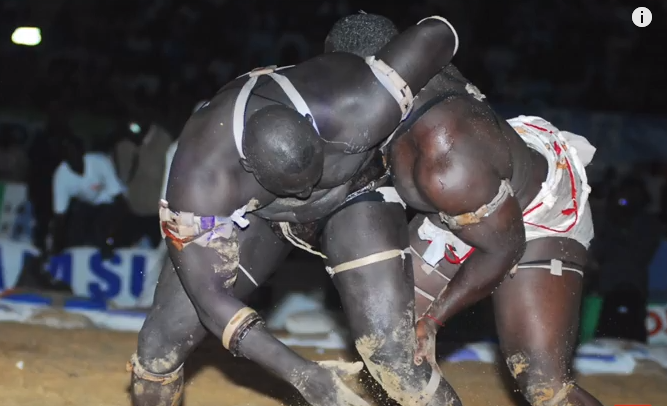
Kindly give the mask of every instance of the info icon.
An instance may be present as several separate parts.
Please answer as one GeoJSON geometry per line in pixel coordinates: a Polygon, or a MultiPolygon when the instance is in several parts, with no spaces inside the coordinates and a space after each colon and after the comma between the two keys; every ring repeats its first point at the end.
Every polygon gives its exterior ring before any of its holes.
{"type": "Polygon", "coordinates": [[[647,27],[652,21],[652,13],[648,8],[644,7],[638,7],[633,11],[632,16],[632,20],[635,25],[640,28],[647,27]]]}

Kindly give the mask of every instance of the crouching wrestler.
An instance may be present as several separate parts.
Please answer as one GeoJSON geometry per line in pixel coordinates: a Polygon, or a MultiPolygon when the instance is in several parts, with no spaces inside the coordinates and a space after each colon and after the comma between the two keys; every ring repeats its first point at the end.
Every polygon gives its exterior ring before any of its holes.
{"type": "MultiPolygon", "coordinates": [[[[577,337],[578,319],[586,252],[593,235],[593,226],[587,198],[590,191],[585,169],[596,150],[584,138],[558,129],[542,118],[522,116],[505,122],[492,110],[482,93],[450,63],[417,94],[410,117],[401,123],[388,146],[393,184],[400,196],[409,206],[422,212],[409,225],[415,285],[418,345],[415,354],[416,364],[435,364],[435,333],[451,316],[492,293],[501,348],[510,370],[525,397],[533,406],[601,406],[600,402],[575,384],[570,366],[577,337]]],[[[354,22],[342,20],[329,34],[326,50],[351,52],[363,57],[392,39],[392,32],[385,19],[368,14],[353,16],[354,22]]],[[[379,376],[385,371],[379,368],[374,373],[379,376]]]]}
{"type": "MultiPolygon", "coordinates": [[[[419,318],[417,329],[419,344],[416,362],[426,359],[433,363],[435,335],[449,317],[493,291],[494,308],[501,349],[509,370],[527,400],[534,406],[602,406],[599,402],[574,382],[571,363],[577,339],[583,275],[587,249],[593,236],[593,224],[587,199],[590,191],[584,166],[592,159],[594,149],[584,138],[558,129],[542,118],[521,116],[506,123],[499,120],[495,132],[498,140],[508,140],[505,148],[508,167],[489,168],[488,162],[497,164],[488,150],[486,169],[480,162],[474,163],[466,153],[445,152],[455,161],[427,176],[446,180],[451,189],[433,183],[435,179],[416,178],[411,185],[403,184],[404,198],[421,193],[433,197],[410,201],[438,214],[417,215],[410,224],[411,246],[415,271],[416,313],[419,318]],[[461,187],[465,183],[486,189],[486,193],[461,187]],[[447,203],[435,199],[442,193],[448,194],[447,203]],[[468,172],[468,163],[477,167],[474,175],[468,172]]],[[[459,137],[469,136],[492,144],[492,128],[485,128],[483,133],[474,133],[483,129],[473,119],[466,129],[454,120],[442,128],[460,127],[459,137]]],[[[420,168],[404,156],[396,143],[396,171],[403,170],[405,175],[420,168]]],[[[452,132],[450,141],[471,152],[482,145],[464,147],[466,142],[456,141],[456,132],[452,132]]],[[[497,142],[495,155],[504,145],[497,142]]],[[[434,137],[429,142],[442,142],[434,137]]]]}
{"type": "MultiPolygon", "coordinates": [[[[385,184],[388,174],[378,147],[411,110],[414,89],[419,89],[450,61],[456,50],[457,38],[452,26],[441,18],[428,18],[407,30],[367,59],[344,53],[322,55],[293,67],[257,69],[229,83],[191,117],[183,130],[170,172],[166,198],[160,205],[161,226],[173,265],[162,270],[151,310],[139,335],[138,349],[128,365],[132,371],[131,395],[134,406],[178,405],[183,393],[183,362],[209,331],[234,355],[251,359],[295,387],[309,404],[321,406],[362,405],[367,404],[344,384],[340,375],[362,367],[333,363],[315,363],[302,358],[271,335],[255,311],[245,306],[242,300],[269,276],[293,245],[323,256],[330,274],[347,300],[345,309],[369,361],[397,357],[389,350],[402,347],[406,337],[414,338],[414,307],[411,262],[404,260],[409,246],[404,209],[385,184]],[[319,252],[315,246],[318,237],[321,242],[319,252]]],[[[416,399],[441,399],[447,389],[430,366],[407,363],[415,354],[402,352],[403,364],[413,379],[403,390],[403,404],[415,404],[416,399]]]]}

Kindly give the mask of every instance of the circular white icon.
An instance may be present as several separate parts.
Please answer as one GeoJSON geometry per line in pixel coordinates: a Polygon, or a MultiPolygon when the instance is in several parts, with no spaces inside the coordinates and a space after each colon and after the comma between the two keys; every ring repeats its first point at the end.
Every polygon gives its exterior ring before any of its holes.
{"type": "Polygon", "coordinates": [[[642,28],[647,26],[651,23],[652,19],[652,13],[648,8],[644,7],[638,7],[633,11],[632,16],[632,20],[634,24],[638,27],[642,28]]]}

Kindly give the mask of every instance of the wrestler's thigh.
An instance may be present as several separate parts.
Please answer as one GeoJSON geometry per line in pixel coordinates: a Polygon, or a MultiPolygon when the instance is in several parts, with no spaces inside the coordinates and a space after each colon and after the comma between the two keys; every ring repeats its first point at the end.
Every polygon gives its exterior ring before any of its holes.
{"type": "MultiPolygon", "coordinates": [[[[576,272],[563,270],[561,275],[553,275],[548,269],[538,268],[520,268],[513,278],[506,278],[493,295],[496,323],[499,335],[501,348],[511,372],[519,382],[538,374],[560,380],[570,379],[569,366],[577,340],[580,306],[583,282],[582,276],[576,272]]],[[[559,259],[566,262],[576,262],[585,255],[586,249],[575,240],[555,238],[548,241],[537,240],[529,242],[526,256],[519,263],[553,259],[559,259]]]]}
{"type": "MultiPolygon", "coordinates": [[[[411,267],[406,257],[398,255],[393,258],[364,265],[338,273],[333,276],[333,281],[340,294],[344,310],[348,317],[354,336],[359,337],[373,331],[393,329],[402,327],[396,325],[397,320],[407,321],[404,316],[407,310],[413,307],[412,278],[411,267]]],[[[402,207],[398,204],[379,202],[360,202],[345,208],[336,214],[327,222],[322,235],[322,248],[328,258],[325,262],[330,268],[375,254],[397,250],[404,251],[408,246],[407,220],[402,207]]]]}
{"type": "MultiPolygon", "coordinates": [[[[232,273],[215,269],[221,265],[221,254],[214,245],[205,247],[195,244],[191,244],[179,251],[170,245],[169,251],[176,266],[179,276],[195,307],[199,307],[202,302],[211,301],[217,302],[219,295],[233,293],[236,298],[243,299],[268,278],[277,268],[278,262],[284,259],[291,248],[274,234],[267,221],[252,215],[248,215],[249,225],[243,229],[236,228],[235,232],[238,245],[239,265],[232,273]]],[[[222,246],[226,243],[221,240],[222,246]]]]}
{"type": "Polygon", "coordinates": [[[267,221],[249,213],[246,217],[250,223],[248,227],[238,232],[240,256],[240,264],[238,276],[233,291],[235,297],[244,300],[259,286],[263,284],[276,270],[281,262],[287,257],[293,246],[278,237],[274,232],[267,221]]]}
{"type": "Polygon", "coordinates": [[[394,252],[405,253],[382,261],[370,262],[335,274],[333,280],[340,293],[344,309],[350,324],[356,348],[373,378],[379,382],[388,395],[402,405],[426,404],[431,405],[460,404],[450,386],[441,378],[438,369],[426,363],[414,365],[415,334],[414,323],[414,291],[412,263],[409,257],[407,220],[401,205],[376,202],[361,202],[346,208],[331,218],[323,236],[324,252],[328,257],[326,264],[331,267],[380,253],[394,252]]]}

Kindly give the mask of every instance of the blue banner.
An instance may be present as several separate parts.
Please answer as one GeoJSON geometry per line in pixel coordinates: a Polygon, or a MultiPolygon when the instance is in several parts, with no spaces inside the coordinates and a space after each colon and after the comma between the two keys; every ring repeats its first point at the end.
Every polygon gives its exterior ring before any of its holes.
{"type": "MultiPolygon", "coordinates": [[[[52,257],[49,269],[55,277],[69,284],[76,295],[98,301],[111,301],[122,306],[134,306],[146,287],[144,282],[146,274],[157,265],[160,255],[157,251],[140,249],[122,249],[116,250],[113,258],[103,261],[97,249],[83,247],[71,249],[58,256],[52,257]]],[[[37,250],[29,244],[5,240],[0,240],[0,290],[12,288],[16,284],[26,259],[30,256],[37,254],[37,250]]]]}

